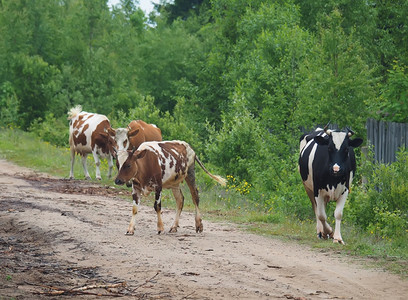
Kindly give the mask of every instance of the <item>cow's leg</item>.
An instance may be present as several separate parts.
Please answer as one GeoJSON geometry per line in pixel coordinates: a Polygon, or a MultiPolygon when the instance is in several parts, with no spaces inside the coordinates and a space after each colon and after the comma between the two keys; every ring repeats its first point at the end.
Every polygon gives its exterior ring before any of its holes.
{"type": "Polygon", "coordinates": [[[96,178],[97,180],[101,180],[100,165],[101,164],[99,156],[96,151],[96,150],[92,152],[93,154],[93,156],[95,163],[96,178]]]}
{"type": "Polygon", "coordinates": [[[73,147],[71,147],[70,150],[71,164],[70,175],[69,179],[74,179],[74,171],[75,155],[75,151],[73,147]]]}
{"type": "Polygon", "coordinates": [[[176,200],[176,214],[174,222],[170,230],[171,233],[177,232],[177,228],[179,227],[179,220],[184,204],[184,197],[180,188],[180,187],[177,188],[171,189],[176,200]]]}
{"type": "Polygon", "coordinates": [[[316,220],[316,229],[318,238],[322,238],[323,226],[323,225],[318,216],[316,200],[314,196],[314,192],[305,186],[305,189],[310,200],[312,205],[313,210],[315,214],[316,220]]]}
{"type": "Polygon", "coordinates": [[[164,231],[164,227],[161,215],[161,201],[162,189],[161,187],[157,187],[156,190],[155,199],[154,208],[157,214],[158,221],[157,222],[157,228],[158,234],[159,234],[164,231]]]}
{"type": "Polygon", "coordinates": [[[138,213],[138,209],[140,202],[141,196],[139,192],[133,188],[132,193],[133,202],[132,213],[131,221],[130,221],[126,235],[132,235],[134,234],[136,218],[136,214],[138,213]]]}
{"type": "Polygon", "coordinates": [[[202,220],[200,215],[199,206],[199,197],[198,192],[195,181],[195,173],[194,164],[188,169],[188,173],[186,178],[185,179],[191,193],[193,202],[195,206],[195,219],[196,233],[201,232],[203,231],[203,227],[202,220]]]}
{"type": "Polygon", "coordinates": [[[335,228],[333,238],[333,242],[336,243],[345,244],[342,238],[340,229],[341,227],[341,222],[343,213],[343,209],[349,192],[348,193],[348,190],[337,200],[336,207],[334,214],[335,220],[335,228]]]}
{"type": "Polygon", "coordinates": [[[112,155],[108,155],[107,159],[108,163],[108,178],[111,178],[113,166],[113,159],[112,155]]]}
{"type": "Polygon", "coordinates": [[[83,154],[81,158],[82,162],[83,169],[84,171],[85,179],[90,180],[88,179],[92,179],[91,178],[88,171],[87,166],[87,158],[88,154],[83,154]]]}
{"type": "Polygon", "coordinates": [[[327,217],[325,209],[326,209],[326,205],[325,198],[321,196],[317,196],[319,197],[316,197],[316,213],[317,221],[318,219],[321,223],[320,228],[319,227],[319,221],[317,228],[319,237],[322,238],[326,239],[332,235],[332,229],[328,223],[327,222],[327,217]]]}

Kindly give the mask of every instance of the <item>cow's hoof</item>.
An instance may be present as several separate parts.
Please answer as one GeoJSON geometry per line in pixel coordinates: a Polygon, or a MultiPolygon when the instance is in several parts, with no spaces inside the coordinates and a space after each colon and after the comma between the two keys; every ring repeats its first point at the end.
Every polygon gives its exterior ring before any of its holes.
{"type": "Polygon", "coordinates": [[[176,233],[177,231],[177,227],[172,227],[169,231],[169,233],[176,233]]]}
{"type": "Polygon", "coordinates": [[[196,227],[196,233],[200,233],[203,232],[203,226],[201,223],[201,225],[196,227]]]}
{"type": "Polygon", "coordinates": [[[317,237],[320,239],[328,240],[326,239],[332,238],[332,234],[327,234],[320,232],[317,234],[317,237]]]}
{"type": "Polygon", "coordinates": [[[130,235],[134,235],[134,232],[127,231],[125,235],[132,236],[130,235]]]}
{"type": "Polygon", "coordinates": [[[333,239],[333,243],[337,243],[340,244],[345,245],[345,242],[341,239],[333,239]]]}
{"type": "Polygon", "coordinates": [[[96,177],[97,180],[102,180],[102,178],[100,177],[96,177]]]}
{"type": "Polygon", "coordinates": [[[90,176],[86,176],[85,179],[86,180],[91,180],[91,177],[90,176]]]}
{"type": "Polygon", "coordinates": [[[158,230],[158,235],[160,235],[162,231],[160,230],[158,230]]]}
{"type": "Polygon", "coordinates": [[[72,175],[71,177],[70,175],[69,180],[71,180],[75,179],[72,175]]]}

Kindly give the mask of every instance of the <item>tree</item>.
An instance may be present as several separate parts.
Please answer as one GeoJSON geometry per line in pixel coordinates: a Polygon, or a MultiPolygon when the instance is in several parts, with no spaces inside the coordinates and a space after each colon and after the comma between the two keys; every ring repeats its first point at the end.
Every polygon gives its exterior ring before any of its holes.
{"type": "Polygon", "coordinates": [[[388,70],[388,76],[386,82],[382,85],[380,97],[378,98],[378,102],[374,102],[372,108],[375,112],[374,117],[396,122],[407,123],[408,121],[408,68],[397,61],[395,61],[391,70],[388,70]]]}
{"type": "Polygon", "coordinates": [[[146,31],[143,40],[135,50],[135,54],[139,59],[139,65],[135,66],[135,72],[138,78],[138,86],[142,94],[148,94],[152,95],[158,108],[162,111],[167,111],[171,112],[176,104],[175,95],[177,95],[177,82],[184,78],[188,78],[193,81],[199,71],[196,63],[201,55],[202,49],[202,45],[198,39],[185,28],[182,21],[177,21],[168,27],[164,22],[160,21],[157,26],[146,31]]]}
{"type": "Polygon", "coordinates": [[[13,87],[16,92],[16,96],[20,101],[19,109],[18,109],[21,119],[21,129],[27,129],[34,120],[38,118],[43,117],[48,110],[54,96],[59,89],[60,82],[59,77],[60,73],[58,69],[42,60],[42,58],[38,56],[29,56],[22,54],[16,54],[12,56],[10,79],[13,83],[13,87]]]}
{"type": "Polygon", "coordinates": [[[311,53],[305,60],[300,70],[304,79],[298,91],[298,101],[294,115],[294,123],[308,129],[317,125],[323,125],[330,121],[337,124],[341,127],[350,126],[360,133],[364,134],[365,123],[368,115],[367,104],[375,96],[374,83],[372,76],[372,71],[363,59],[363,51],[358,42],[354,41],[353,36],[345,34],[341,24],[343,19],[339,10],[335,10],[326,17],[323,23],[319,24],[319,34],[311,53]]]}
{"type": "Polygon", "coordinates": [[[194,14],[198,15],[202,6],[209,6],[209,0],[175,0],[171,3],[168,3],[155,5],[156,9],[162,13],[166,13],[167,17],[168,24],[170,24],[179,18],[183,20],[188,20],[186,19],[194,14]]]}

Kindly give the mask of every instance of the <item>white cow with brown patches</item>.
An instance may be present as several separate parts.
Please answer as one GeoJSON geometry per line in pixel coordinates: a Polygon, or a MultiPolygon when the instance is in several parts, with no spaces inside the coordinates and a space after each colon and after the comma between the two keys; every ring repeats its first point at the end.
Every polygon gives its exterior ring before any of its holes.
{"type": "Polygon", "coordinates": [[[176,232],[179,225],[179,219],[184,203],[184,197],[179,185],[185,180],[190,190],[195,208],[195,224],[196,232],[203,232],[203,227],[199,209],[199,197],[197,188],[195,182],[195,160],[200,166],[209,176],[222,185],[226,186],[226,180],[219,176],[210,174],[197,157],[190,145],[182,141],[164,141],[162,142],[146,142],[140,145],[139,148],[132,151],[122,151],[118,152],[118,160],[120,165],[120,169],[117,177],[114,182],[119,185],[123,185],[127,181],[132,180],[133,214],[127,232],[128,235],[134,235],[136,216],[142,196],[146,196],[155,191],[155,200],[154,207],[158,217],[157,228],[159,234],[164,231],[164,228],[161,216],[161,201],[162,189],[171,189],[176,200],[177,206],[175,220],[169,232],[176,232]]]}
{"type": "Polygon", "coordinates": [[[96,167],[96,179],[101,179],[100,168],[100,157],[107,159],[109,168],[108,173],[108,177],[111,177],[113,162],[112,155],[116,146],[114,138],[109,135],[108,131],[111,127],[109,120],[106,116],[100,114],[90,113],[82,111],[82,107],[79,105],[69,110],[68,114],[69,126],[69,139],[71,159],[70,179],[74,179],[74,172],[75,154],[78,153],[82,158],[82,163],[86,180],[91,178],[88,171],[86,162],[88,154],[92,153],[96,167]]]}

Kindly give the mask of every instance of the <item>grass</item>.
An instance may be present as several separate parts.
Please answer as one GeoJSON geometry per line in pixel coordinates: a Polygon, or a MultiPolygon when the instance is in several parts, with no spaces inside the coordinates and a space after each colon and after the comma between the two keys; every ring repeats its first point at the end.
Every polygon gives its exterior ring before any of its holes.
{"type": "MultiPolygon", "coordinates": [[[[346,242],[345,246],[334,244],[330,241],[317,240],[315,233],[315,220],[302,221],[277,211],[265,212],[249,201],[246,196],[249,190],[242,193],[241,187],[225,189],[212,182],[201,169],[197,168],[197,179],[200,195],[200,209],[205,220],[234,223],[243,229],[261,235],[304,244],[320,251],[326,251],[349,256],[372,267],[382,268],[408,279],[408,241],[402,240],[398,243],[380,239],[356,228],[344,221],[342,225],[342,235],[346,242]]],[[[68,148],[59,148],[42,141],[33,135],[19,130],[0,129],[0,158],[6,159],[20,165],[63,178],[68,178],[70,169],[70,157],[68,148]]],[[[171,191],[165,190],[162,199],[164,209],[175,209],[175,203],[171,191]]],[[[102,160],[101,168],[102,181],[97,181],[104,185],[114,185],[113,180],[106,178],[108,168],[106,160],[102,160]]],[[[188,211],[194,210],[189,191],[184,183],[182,187],[186,199],[184,209],[188,211]]],[[[74,171],[75,178],[82,179],[84,176],[80,160],[77,156],[74,171]]],[[[92,156],[88,156],[88,169],[91,177],[95,179],[95,168],[92,156]]],[[[145,205],[154,205],[145,201],[145,205]]],[[[116,168],[114,168],[113,177],[116,173],[116,168]]]]}

